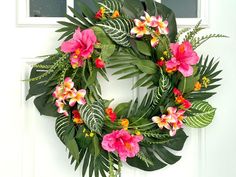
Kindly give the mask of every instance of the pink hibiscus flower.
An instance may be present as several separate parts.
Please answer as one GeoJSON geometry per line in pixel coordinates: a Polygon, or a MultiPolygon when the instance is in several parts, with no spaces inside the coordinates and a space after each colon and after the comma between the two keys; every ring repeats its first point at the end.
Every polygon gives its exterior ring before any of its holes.
{"type": "Polygon", "coordinates": [[[196,65],[199,61],[199,57],[196,52],[192,49],[192,45],[187,41],[186,41],[181,44],[175,43],[170,45],[171,51],[172,49],[173,58],[170,59],[172,60],[167,61],[166,64],[167,70],[171,70],[175,68],[180,72],[182,73],[184,77],[188,77],[192,75],[193,73],[193,69],[192,65],[196,65]]]}
{"type": "Polygon", "coordinates": [[[126,158],[129,157],[131,158],[136,156],[136,155],[139,151],[140,150],[139,145],[138,143],[143,140],[143,136],[139,135],[130,135],[129,132],[123,129],[119,130],[118,130],[111,132],[113,133],[108,134],[103,137],[102,145],[103,149],[109,151],[107,152],[112,152],[117,151],[121,160],[126,162],[126,158]]]}
{"type": "Polygon", "coordinates": [[[97,40],[93,30],[92,29],[88,29],[81,31],[79,27],[75,32],[72,39],[69,40],[62,43],[61,47],[61,51],[65,52],[66,53],[71,53],[70,58],[71,64],[73,68],[80,67],[83,65],[83,59],[85,59],[89,58],[92,53],[94,49],[94,46],[97,40]]]}

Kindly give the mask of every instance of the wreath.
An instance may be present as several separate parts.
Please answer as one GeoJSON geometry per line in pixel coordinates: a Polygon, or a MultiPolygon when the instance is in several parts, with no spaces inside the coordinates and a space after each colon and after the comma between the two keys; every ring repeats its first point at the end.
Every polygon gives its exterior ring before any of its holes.
{"type": "Polygon", "coordinates": [[[212,37],[226,37],[219,34],[212,34],[199,37],[198,32],[204,29],[199,22],[193,29],[185,28],[177,33],[176,19],[172,10],[165,6],[152,0],[103,0],[90,2],[78,0],[79,11],[69,7],[74,16],[65,15],[68,21],[58,21],[63,27],[56,31],[63,33],[59,40],[65,39],[55,54],[45,56],[41,63],[33,65],[29,80],[29,91],[26,99],[35,96],[34,103],[41,115],[51,116],[56,118],[55,128],[57,135],[68,150],[71,164],[75,164],[75,169],[82,164],[82,177],[88,172],[89,176],[120,176],[121,172],[122,161],[126,161],[131,166],[147,171],[159,170],[167,165],[176,163],[181,157],[174,154],[172,150],[177,151],[182,150],[187,137],[183,129],[184,125],[195,128],[202,128],[211,123],[216,110],[205,100],[216,94],[212,90],[219,86],[218,82],[222,79],[217,77],[221,71],[216,69],[219,63],[209,57],[200,56],[196,53],[195,49],[212,37]],[[109,81],[106,72],[106,67],[115,69],[114,75],[120,75],[119,79],[138,78],[132,88],[147,87],[147,92],[143,99],[137,99],[118,104],[115,108],[110,107],[111,100],[102,99],[102,90],[98,79],[98,75],[109,81]]]}

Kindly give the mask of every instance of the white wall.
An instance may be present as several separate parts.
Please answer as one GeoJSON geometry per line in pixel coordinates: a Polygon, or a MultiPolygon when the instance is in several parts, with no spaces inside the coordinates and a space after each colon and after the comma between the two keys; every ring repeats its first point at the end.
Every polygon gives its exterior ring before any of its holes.
{"type": "MultiPolygon", "coordinates": [[[[208,32],[217,33],[223,33],[231,37],[228,39],[223,39],[213,40],[202,47],[199,51],[206,54],[210,53],[210,56],[220,57],[221,62],[220,67],[225,71],[220,75],[224,78],[221,87],[217,89],[218,93],[211,101],[214,106],[218,108],[214,122],[206,130],[206,165],[202,177],[236,177],[236,165],[235,161],[236,157],[236,139],[234,136],[236,115],[235,117],[236,83],[236,59],[235,55],[236,49],[236,14],[235,12],[236,0],[210,0],[209,8],[210,18],[210,27],[208,32]]],[[[15,15],[15,0],[8,0],[3,3],[0,8],[0,15],[1,19],[0,32],[1,39],[0,46],[1,55],[0,56],[1,65],[0,74],[1,78],[0,83],[1,102],[0,113],[0,177],[19,177],[21,173],[22,158],[22,137],[22,132],[20,128],[22,123],[22,109],[21,95],[22,91],[20,86],[21,72],[21,61],[19,57],[24,51],[29,50],[29,56],[35,53],[34,50],[38,50],[46,53],[51,50],[50,45],[42,46],[37,45],[37,40],[32,48],[32,44],[25,45],[23,41],[37,34],[38,30],[22,32],[22,28],[16,28],[15,15]]],[[[54,36],[50,41],[56,39],[54,36]]],[[[189,177],[194,176],[189,174],[189,177]]]]}

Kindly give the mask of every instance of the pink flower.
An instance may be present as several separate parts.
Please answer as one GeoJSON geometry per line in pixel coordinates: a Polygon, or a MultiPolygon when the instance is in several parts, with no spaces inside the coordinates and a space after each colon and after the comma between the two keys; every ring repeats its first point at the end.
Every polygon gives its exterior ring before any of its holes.
{"type": "Polygon", "coordinates": [[[173,58],[170,59],[172,60],[167,61],[166,64],[167,69],[172,70],[170,69],[177,68],[178,71],[182,73],[184,77],[188,77],[192,75],[193,73],[193,69],[192,65],[194,65],[198,63],[199,61],[199,57],[195,51],[193,51],[192,46],[189,41],[186,41],[181,44],[175,43],[170,45],[171,51],[172,49],[173,58]]]}
{"type": "Polygon", "coordinates": [[[71,53],[70,60],[73,68],[80,67],[83,65],[83,59],[85,59],[89,58],[92,53],[94,49],[94,46],[97,40],[97,39],[92,29],[88,29],[81,31],[79,27],[75,32],[72,39],[69,40],[62,43],[61,47],[61,51],[65,52],[66,53],[71,53]]]}
{"type": "Polygon", "coordinates": [[[117,151],[121,160],[126,162],[126,158],[129,157],[131,158],[136,156],[136,155],[139,151],[140,150],[139,145],[138,143],[143,140],[143,136],[139,135],[130,135],[129,132],[123,129],[119,130],[118,130],[111,132],[113,133],[108,134],[103,137],[102,145],[103,149],[109,152],[112,152],[117,151]]]}

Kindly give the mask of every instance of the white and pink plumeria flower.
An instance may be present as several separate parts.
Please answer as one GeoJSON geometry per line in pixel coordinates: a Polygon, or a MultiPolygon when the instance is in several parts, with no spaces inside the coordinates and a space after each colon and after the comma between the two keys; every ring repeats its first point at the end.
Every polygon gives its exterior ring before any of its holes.
{"type": "Polygon", "coordinates": [[[144,36],[145,35],[151,35],[151,45],[152,47],[156,47],[159,43],[159,36],[162,35],[167,35],[169,32],[168,25],[168,21],[166,20],[163,21],[163,18],[160,16],[151,16],[146,12],[144,12],[144,16],[141,16],[140,19],[134,19],[135,27],[134,26],[131,30],[131,34],[133,35],[135,34],[137,38],[140,38],[144,36]]]}
{"type": "Polygon", "coordinates": [[[157,124],[160,129],[161,129],[165,128],[169,130],[169,132],[170,136],[174,136],[176,134],[177,130],[183,127],[183,122],[182,122],[185,117],[184,116],[185,111],[180,109],[178,111],[176,107],[168,107],[167,110],[168,114],[167,115],[163,114],[161,117],[157,116],[154,116],[152,119],[153,122],[157,124]]]}
{"type": "Polygon", "coordinates": [[[53,93],[53,97],[57,99],[56,100],[55,104],[58,108],[57,112],[59,113],[63,113],[66,116],[68,116],[68,112],[65,109],[65,104],[66,106],[68,101],[69,102],[69,106],[72,107],[77,103],[82,105],[86,104],[85,95],[86,95],[86,91],[85,89],[81,89],[77,91],[74,87],[74,83],[71,78],[67,77],[62,84],[58,85],[53,93]]]}

